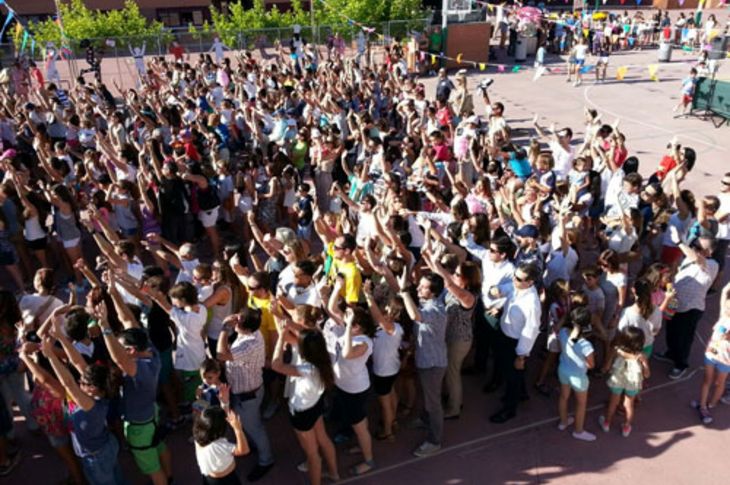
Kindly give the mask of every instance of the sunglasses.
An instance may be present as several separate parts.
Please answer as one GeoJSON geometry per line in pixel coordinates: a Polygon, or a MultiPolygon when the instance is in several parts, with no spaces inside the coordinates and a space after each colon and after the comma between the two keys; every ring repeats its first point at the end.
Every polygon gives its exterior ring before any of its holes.
{"type": "Polygon", "coordinates": [[[721,183],[726,186],[730,186],[730,181],[728,181],[722,180],[721,183]]]}
{"type": "Polygon", "coordinates": [[[528,277],[520,277],[516,274],[512,276],[517,282],[524,283],[530,281],[528,277]]]}
{"type": "Polygon", "coordinates": [[[347,248],[340,246],[334,246],[334,250],[344,250],[347,248]]]}
{"type": "Polygon", "coordinates": [[[248,289],[251,291],[256,291],[262,288],[260,287],[262,286],[258,285],[255,286],[249,285],[248,289]]]}

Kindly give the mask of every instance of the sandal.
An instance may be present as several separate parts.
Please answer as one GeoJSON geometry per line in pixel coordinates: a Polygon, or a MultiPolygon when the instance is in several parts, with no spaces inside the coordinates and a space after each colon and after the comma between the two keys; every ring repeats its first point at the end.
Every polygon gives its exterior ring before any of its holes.
{"type": "Polygon", "coordinates": [[[381,432],[375,436],[375,439],[379,441],[386,441],[390,443],[396,442],[395,441],[395,437],[394,433],[385,434],[384,432],[381,432]]]}
{"type": "Polygon", "coordinates": [[[351,476],[361,476],[366,474],[370,472],[375,469],[375,465],[374,460],[366,460],[361,463],[357,465],[350,467],[349,471],[351,476]]]}

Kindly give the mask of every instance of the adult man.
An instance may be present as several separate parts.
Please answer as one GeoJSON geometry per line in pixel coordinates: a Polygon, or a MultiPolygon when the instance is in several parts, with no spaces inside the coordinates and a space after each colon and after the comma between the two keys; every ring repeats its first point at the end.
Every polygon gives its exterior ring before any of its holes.
{"type": "Polygon", "coordinates": [[[445,339],[447,323],[447,316],[441,296],[444,289],[444,281],[440,276],[433,274],[424,275],[419,281],[417,292],[420,304],[416,304],[407,289],[408,270],[404,269],[403,274],[399,276],[400,293],[409,316],[413,320],[416,345],[415,354],[415,363],[424,398],[424,409],[429,430],[428,437],[413,453],[417,457],[427,456],[441,450],[444,414],[441,398],[442,385],[447,365],[447,348],[445,339]]]}
{"type": "Polygon", "coordinates": [[[436,87],[436,99],[444,102],[448,102],[451,92],[455,87],[451,80],[448,77],[447,72],[445,68],[441,68],[438,73],[438,81],[436,87]]]}
{"type": "Polygon", "coordinates": [[[656,354],[657,359],[663,361],[670,361],[675,365],[669,374],[669,378],[674,380],[682,378],[689,367],[688,360],[697,325],[704,313],[707,294],[717,275],[719,267],[718,263],[711,258],[715,245],[715,240],[705,235],[698,237],[690,246],[679,232],[675,226],[670,226],[670,236],[685,256],[677,271],[674,284],[678,306],[675,314],[668,322],[666,328],[667,351],[663,354],[656,354]]]}
{"type": "Polygon", "coordinates": [[[518,402],[527,396],[524,379],[525,361],[531,351],[539,332],[541,317],[541,304],[535,283],[539,275],[536,267],[528,262],[519,266],[514,273],[512,282],[490,290],[493,296],[505,298],[499,329],[497,349],[497,370],[502,373],[506,386],[503,407],[489,418],[492,423],[503,423],[515,417],[518,402]]]}
{"type": "Polygon", "coordinates": [[[246,431],[258,451],[258,463],[247,476],[248,481],[256,481],[266,475],[273,465],[274,461],[269,438],[263,423],[260,410],[264,392],[262,371],[265,364],[266,355],[264,338],[259,330],[261,323],[261,311],[254,308],[246,308],[239,314],[231,315],[224,320],[224,327],[219,337],[217,347],[218,359],[226,363],[226,375],[230,384],[231,402],[232,409],[238,414],[242,422],[246,424],[246,431]],[[234,330],[238,335],[232,346],[229,345],[229,337],[234,330]]]}
{"type": "MultiPolygon", "coordinates": [[[[551,125],[549,130],[551,135],[548,145],[552,153],[554,161],[554,165],[553,170],[559,180],[566,180],[569,171],[572,169],[572,163],[575,156],[575,152],[571,144],[573,132],[568,126],[556,132],[554,125],[551,125]]],[[[547,136],[538,123],[538,117],[536,114],[533,120],[533,124],[540,138],[547,138],[547,136]]]]}
{"type": "Polygon", "coordinates": [[[345,299],[346,303],[355,303],[359,301],[362,282],[362,278],[361,273],[356,263],[354,254],[356,247],[356,241],[354,236],[350,234],[345,234],[335,239],[332,251],[332,262],[329,274],[332,279],[341,273],[344,277],[345,281],[344,292],[341,296],[345,299]]]}
{"type": "Polygon", "coordinates": [[[154,485],[167,485],[172,476],[171,454],[159,437],[158,429],[159,425],[156,401],[158,378],[161,367],[159,352],[150,343],[147,331],[139,327],[137,322],[126,305],[122,301],[114,286],[111,286],[117,312],[125,328],[117,338],[109,325],[106,305],[102,302],[97,308],[97,322],[102,329],[102,334],[112,359],[124,374],[122,386],[122,400],[125,437],[137,465],[142,473],[148,475],[154,485]]]}
{"type": "Polygon", "coordinates": [[[294,277],[293,281],[280,288],[279,296],[280,296],[279,302],[289,309],[293,309],[297,305],[302,305],[306,304],[316,307],[322,306],[322,301],[317,288],[313,281],[313,277],[316,271],[316,266],[312,261],[305,259],[295,263],[293,273],[294,277]]]}

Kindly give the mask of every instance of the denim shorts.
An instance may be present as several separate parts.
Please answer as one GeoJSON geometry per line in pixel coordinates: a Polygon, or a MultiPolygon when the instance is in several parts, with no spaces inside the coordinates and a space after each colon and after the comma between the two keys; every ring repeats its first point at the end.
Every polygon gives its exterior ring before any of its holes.
{"type": "Polygon", "coordinates": [[[122,474],[120,465],[118,460],[119,444],[114,436],[110,436],[109,441],[100,449],[94,453],[80,458],[83,470],[88,482],[95,485],[124,485],[127,483],[122,474]]]}
{"type": "Polygon", "coordinates": [[[558,373],[559,380],[562,385],[569,385],[574,391],[579,392],[587,392],[589,385],[589,380],[586,374],[573,374],[566,372],[559,368],[558,373]]]}
{"type": "Polygon", "coordinates": [[[709,357],[705,356],[704,361],[705,366],[710,365],[714,367],[715,367],[718,372],[723,373],[729,373],[730,371],[730,366],[721,363],[709,357]]]}

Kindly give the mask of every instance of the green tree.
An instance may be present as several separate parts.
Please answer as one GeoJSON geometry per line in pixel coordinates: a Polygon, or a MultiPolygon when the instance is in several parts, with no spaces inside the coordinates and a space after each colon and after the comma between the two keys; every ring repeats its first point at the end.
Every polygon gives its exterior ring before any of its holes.
{"type": "MultiPolygon", "coordinates": [[[[82,0],[71,0],[59,4],[64,30],[71,47],[75,47],[81,39],[90,39],[98,45],[102,45],[106,39],[129,37],[140,43],[144,40],[152,39],[164,34],[164,25],[159,22],[149,22],[140,12],[138,5],[132,0],[126,0],[123,9],[105,12],[89,9],[82,0]]],[[[43,21],[31,23],[29,27],[30,32],[40,45],[44,45],[48,42],[53,42],[57,45],[62,45],[62,36],[60,27],[52,18],[43,21]]],[[[162,40],[167,41],[166,36],[162,40]]]]}

